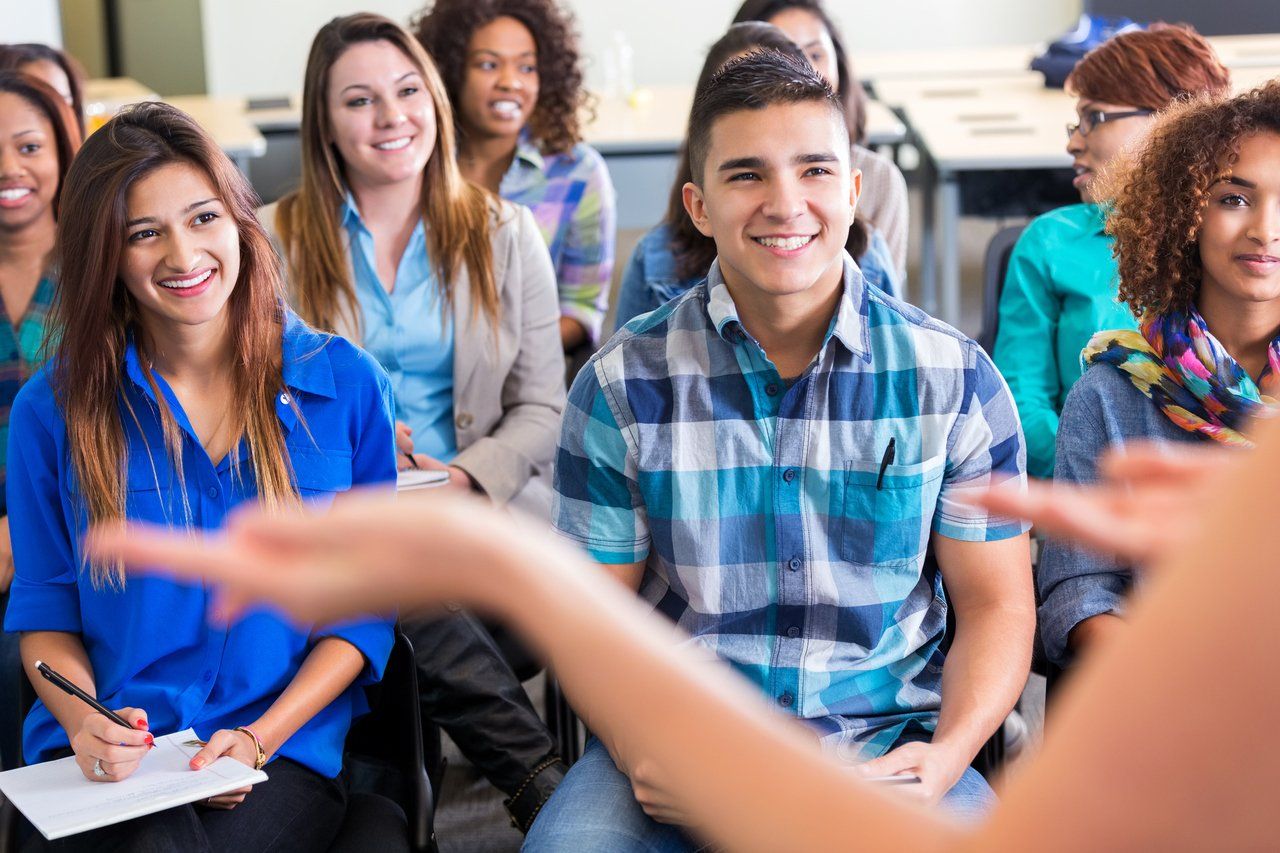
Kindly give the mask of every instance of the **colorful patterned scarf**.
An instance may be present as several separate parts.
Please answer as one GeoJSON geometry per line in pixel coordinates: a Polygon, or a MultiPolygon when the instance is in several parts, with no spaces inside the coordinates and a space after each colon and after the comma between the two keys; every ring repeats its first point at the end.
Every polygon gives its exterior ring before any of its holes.
{"type": "Polygon", "coordinates": [[[1177,426],[1228,446],[1253,447],[1252,442],[1241,432],[1250,418],[1257,416],[1280,399],[1280,336],[1271,342],[1268,352],[1268,363],[1257,384],[1210,333],[1202,317],[1193,309],[1189,313],[1173,312],[1166,315],[1147,315],[1140,321],[1139,331],[1119,330],[1096,333],[1081,354],[1084,364],[1109,363],[1128,375],[1135,387],[1151,400],[1177,426]]]}

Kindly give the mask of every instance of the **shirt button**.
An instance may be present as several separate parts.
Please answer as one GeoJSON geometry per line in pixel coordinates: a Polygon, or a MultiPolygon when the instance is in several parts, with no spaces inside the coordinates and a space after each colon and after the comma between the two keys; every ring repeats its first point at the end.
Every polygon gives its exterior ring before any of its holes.
{"type": "Polygon", "coordinates": [[[457,428],[464,430],[470,428],[474,421],[473,416],[469,413],[463,412],[458,414],[455,421],[457,428]]]}
{"type": "Polygon", "coordinates": [[[279,402],[283,405],[289,405],[290,401],[290,396],[286,393],[282,393],[279,398],[279,402]]]}
{"type": "Polygon", "coordinates": [[[206,670],[203,674],[203,680],[208,682],[213,680],[214,674],[212,670],[206,670]]]}
{"type": "Polygon", "coordinates": [[[798,557],[792,557],[788,563],[788,567],[793,571],[797,571],[801,568],[802,562],[798,557]]]}
{"type": "Polygon", "coordinates": [[[784,471],[782,476],[785,482],[789,483],[793,482],[796,476],[796,470],[793,468],[789,468],[784,471]]]}
{"type": "Polygon", "coordinates": [[[794,701],[794,698],[792,694],[788,692],[783,692],[778,698],[778,703],[783,707],[791,707],[794,701]]]}
{"type": "Polygon", "coordinates": [[[772,383],[767,384],[765,390],[767,395],[772,397],[778,394],[779,389],[777,383],[772,383]]]}
{"type": "Polygon", "coordinates": [[[800,628],[796,626],[792,626],[787,629],[787,636],[790,638],[798,638],[800,634],[800,628]]]}
{"type": "Polygon", "coordinates": [[[208,496],[212,499],[216,499],[218,496],[218,490],[215,486],[210,486],[207,490],[208,496]]]}

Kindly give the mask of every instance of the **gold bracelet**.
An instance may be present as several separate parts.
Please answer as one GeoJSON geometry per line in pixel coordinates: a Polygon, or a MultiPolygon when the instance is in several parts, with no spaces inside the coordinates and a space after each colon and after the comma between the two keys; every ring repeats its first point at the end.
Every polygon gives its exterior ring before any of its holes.
{"type": "Polygon", "coordinates": [[[256,757],[254,765],[254,770],[261,770],[267,762],[267,755],[263,746],[261,740],[253,730],[246,726],[236,726],[234,731],[242,732],[250,736],[254,743],[256,751],[256,757]]]}

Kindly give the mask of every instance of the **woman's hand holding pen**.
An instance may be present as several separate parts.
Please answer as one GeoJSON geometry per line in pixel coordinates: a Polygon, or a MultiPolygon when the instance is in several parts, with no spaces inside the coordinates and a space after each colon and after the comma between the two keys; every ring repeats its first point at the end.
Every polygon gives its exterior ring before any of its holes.
{"type": "Polygon", "coordinates": [[[456,466],[450,466],[424,454],[414,452],[414,444],[412,438],[412,431],[404,422],[396,421],[395,430],[398,470],[418,469],[425,470],[443,470],[449,473],[449,481],[443,486],[447,490],[455,490],[470,493],[474,488],[474,482],[467,472],[456,466]]]}
{"type": "Polygon", "coordinates": [[[140,762],[153,746],[153,736],[149,733],[146,713],[138,708],[116,709],[116,714],[132,724],[133,728],[125,728],[97,711],[86,712],[78,730],[70,739],[78,767],[90,782],[118,782],[130,776],[137,768],[140,762]]]}
{"type": "MultiPolygon", "coordinates": [[[[228,756],[251,768],[256,767],[257,755],[256,744],[250,735],[238,730],[224,729],[215,732],[200,751],[192,759],[190,765],[193,770],[200,770],[224,756],[228,756]]],[[[245,786],[205,800],[203,805],[228,811],[243,801],[253,786],[245,786]]]]}

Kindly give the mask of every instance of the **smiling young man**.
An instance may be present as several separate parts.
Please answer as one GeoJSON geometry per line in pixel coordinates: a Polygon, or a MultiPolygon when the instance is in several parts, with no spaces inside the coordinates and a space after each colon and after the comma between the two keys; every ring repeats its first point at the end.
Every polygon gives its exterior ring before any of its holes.
{"type": "MultiPolygon", "coordinates": [[[[684,193],[692,221],[716,242],[718,257],[703,285],[628,325],[595,356],[573,384],[557,461],[555,523],[560,531],[775,700],[781,712],[800,720],[831,748],[877,775],[912,773],[924,780],[903,792],[977,812],[991,796],[985,782],[967,765],[1015,702],[1026,676],[1034,621],[1028,548],[1023,526],[989,517],[963,500],[965,494],[1004,480],[1022,481],[1024,452],[1012,400],[986,354],[956,331],[867,285],[843,248],[858,196],[859,176],[849,165],[849,143],[839,102],[807,64],[765,52],[729,63],[696,97],[689,131],[693,182],[684,193]],[[955,609],[957,630],[943,653],[948,606],[955,609]]],[[[623,739],[590,744],[527,837],[529,849],[691,850],[680,804],[665,794],[662,771],[623,739]]]]}

